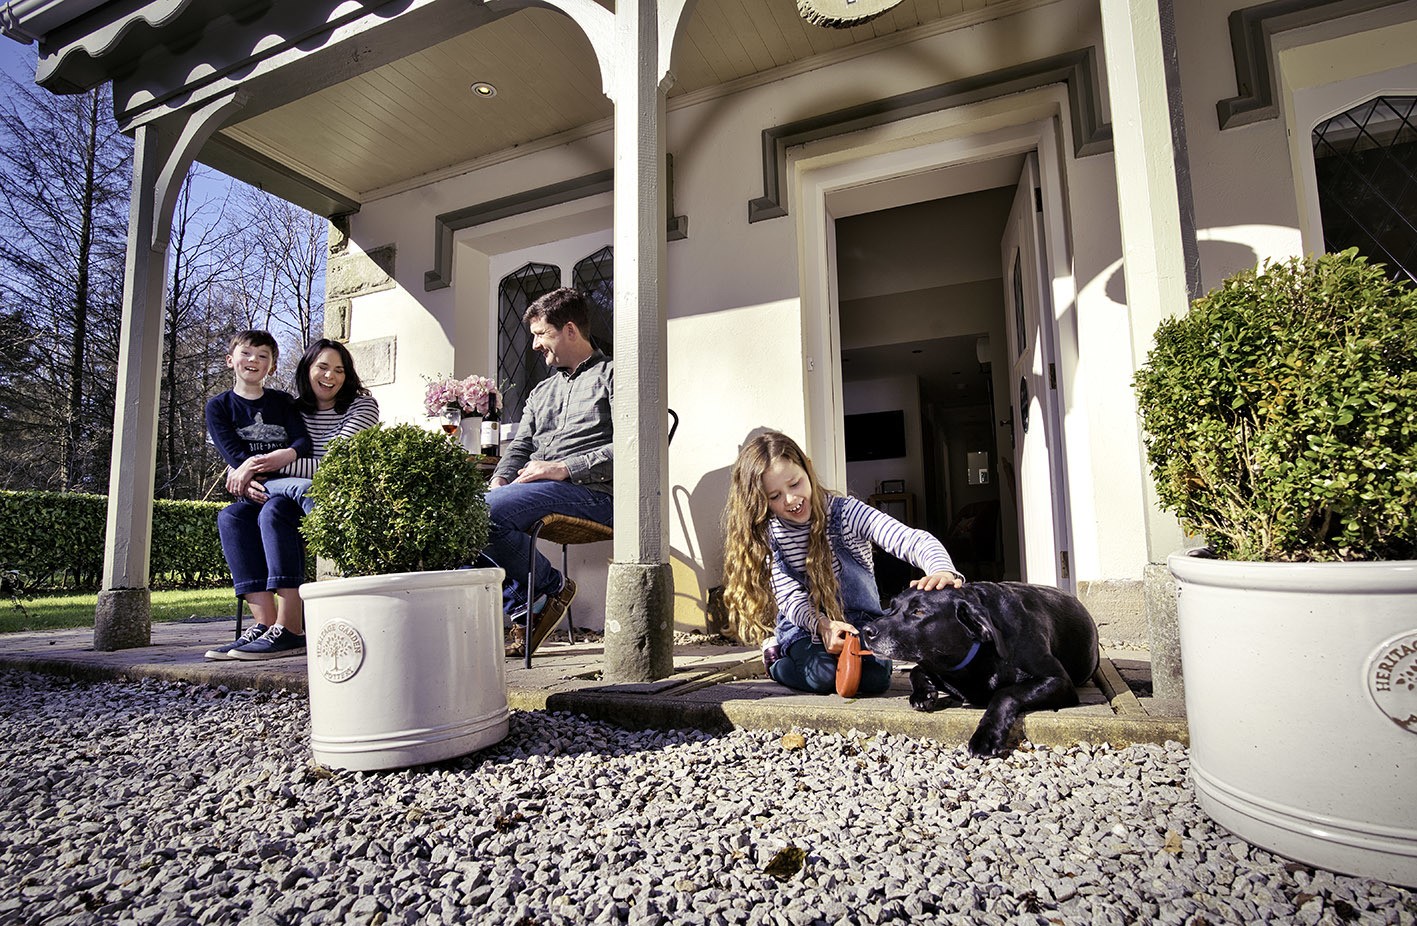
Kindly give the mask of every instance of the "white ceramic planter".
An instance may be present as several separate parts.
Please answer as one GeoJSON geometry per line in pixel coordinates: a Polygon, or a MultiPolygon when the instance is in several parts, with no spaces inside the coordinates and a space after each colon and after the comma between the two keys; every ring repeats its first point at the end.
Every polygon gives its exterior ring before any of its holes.
{"type": "Polygon", "coordinates": [[[1240,563],[1175,555],[1167,563],[1180,584],[1179,619],[1193,781],[1200,803],[1213,819],[1246,840],[1310,865],[1417,887],[1417,678],[1417,562],[1317,564],[1240,563]]]}
{"type": "Polygon", "coordinates": [[[507,735],[509,722],[505,678],[501,599],[501,568],[423,572],[326,580],[301,586],[306,612],[312,749],[316,760],[332,767],[361,770],[400,768],[455,757],[496,743],[507,735]]]}

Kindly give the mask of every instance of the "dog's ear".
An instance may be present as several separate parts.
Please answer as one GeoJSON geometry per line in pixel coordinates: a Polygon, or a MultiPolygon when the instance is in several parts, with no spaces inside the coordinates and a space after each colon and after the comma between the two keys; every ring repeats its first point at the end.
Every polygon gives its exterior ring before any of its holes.
{"type": "Polygon", "coordinates": [[[979,641],[992,643],[1001,658],[1007,660],[1009,656],[1002,635],[998,633],[987,610],[974,603],[961,600],[957,606],[956,616],[963,626],[979,641]]]}

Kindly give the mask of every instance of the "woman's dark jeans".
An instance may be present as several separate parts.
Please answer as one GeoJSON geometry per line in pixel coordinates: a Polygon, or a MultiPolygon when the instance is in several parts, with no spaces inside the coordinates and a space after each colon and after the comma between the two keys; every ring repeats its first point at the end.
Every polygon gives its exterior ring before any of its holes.
{"type": "Polygon", "coordinates": [[[304,514],[299,503],[287,497],[271,497],[262,505],[244,499],[238,500],[218,513],[217,522],[223,552],[232,574],[235,594],[241,596],[257,592],[300,587],[304,579],[305,547],[298,527],[304,514]]]}

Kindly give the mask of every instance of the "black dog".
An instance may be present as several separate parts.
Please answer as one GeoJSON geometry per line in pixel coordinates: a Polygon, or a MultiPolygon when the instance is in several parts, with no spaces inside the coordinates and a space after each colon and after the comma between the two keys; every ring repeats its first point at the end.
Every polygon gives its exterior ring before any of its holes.
{"type": "Polygon", "coordinates": [[[907,590],[896,597],[885,615],[862,627],[862,641],[876,655],[917,663],[911,674],[911,707],[923,711],[935,710],[940,692],[962,701],[987,708],[968,745],[976,756],[997,756],[1006,752],[1006,741],[1014,721],[1025,710],[1073,706],[1079,702],[1076,687],[1088,681],[1099,663],[1097,627],[1079,600],[1050,587],[1013,582],[980,582],[935,591],[907,590]]]}

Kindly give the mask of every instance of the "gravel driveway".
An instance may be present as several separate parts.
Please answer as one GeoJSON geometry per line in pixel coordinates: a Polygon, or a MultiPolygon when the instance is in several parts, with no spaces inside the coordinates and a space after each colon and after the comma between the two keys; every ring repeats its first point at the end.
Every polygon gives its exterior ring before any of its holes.
{"type": "Polygon", "coordinates": [[[507,741],[472,757],[406,772],[336,773],[310,763],[308,706],[303,698],[162,682],[81,684],[46,676],[0,672],[0,923],[285,924],[592,923],[957,923],[1064,924],[1415,923],[1417,894],[1376,882],[1330,874],[1256,850],[1210,823],[1193,801],[1184,746],[1022,750],[1003,760],[980,761],[960,749],[890,734],[631,732],[564,713],[515,713],[507,741]]]}

